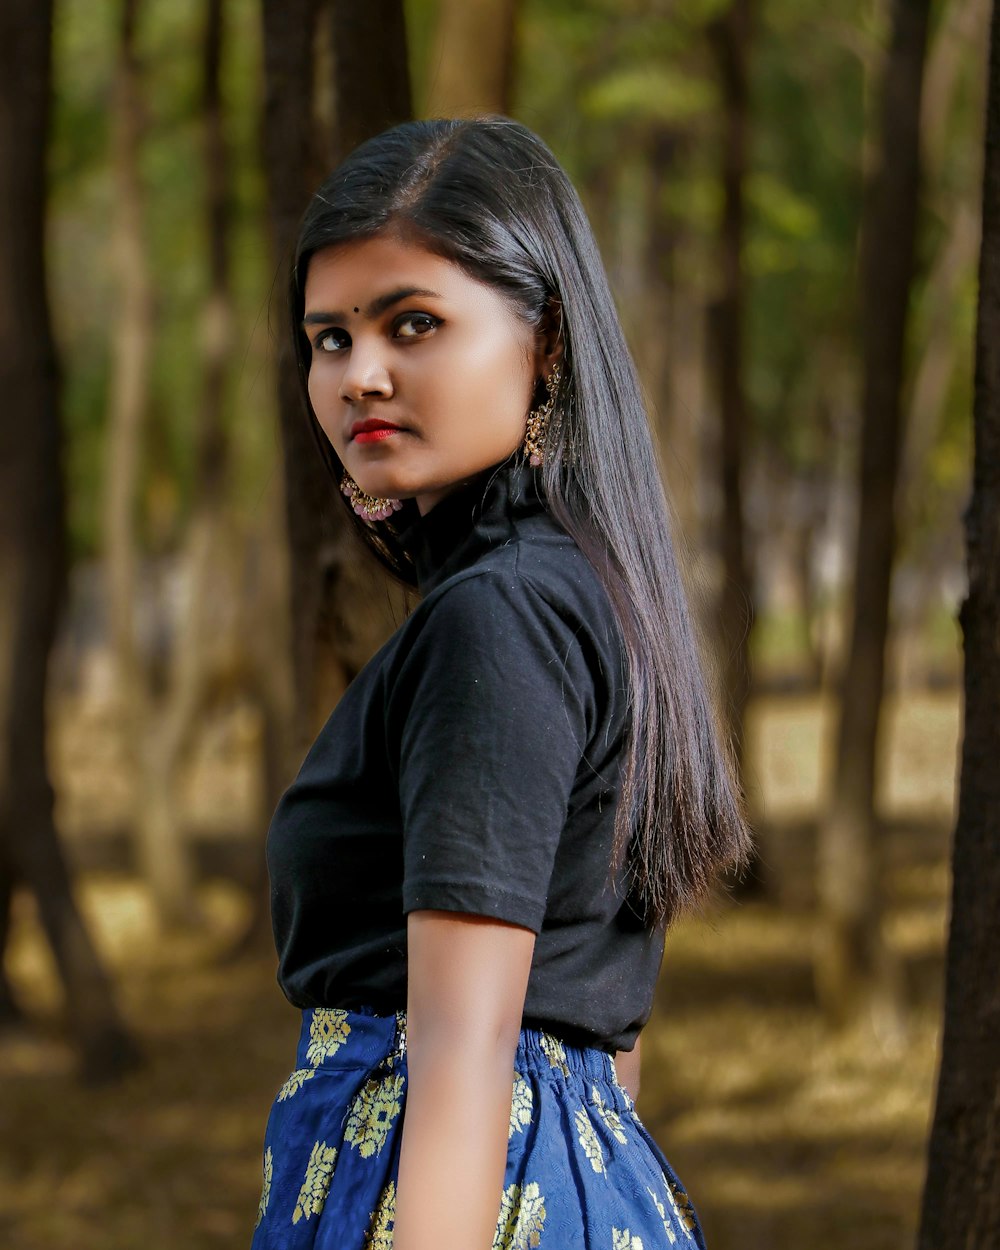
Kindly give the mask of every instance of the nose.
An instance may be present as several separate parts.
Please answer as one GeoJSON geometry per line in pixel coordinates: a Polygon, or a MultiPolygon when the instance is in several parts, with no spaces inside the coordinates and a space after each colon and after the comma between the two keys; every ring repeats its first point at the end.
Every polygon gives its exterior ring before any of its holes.
{"type": "Polygon", "coordinates": [[[368,397],[387,398],[393,394],[393,385],[388,369],[376,350],[365,347],[354,340],[340,383],[340,398],[347,403],[354,403],[368,397]]]}

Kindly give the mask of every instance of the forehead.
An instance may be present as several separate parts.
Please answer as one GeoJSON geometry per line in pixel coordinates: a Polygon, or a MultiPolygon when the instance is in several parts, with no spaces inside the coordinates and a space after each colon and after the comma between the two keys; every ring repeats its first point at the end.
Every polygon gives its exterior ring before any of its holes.
{"type": "Polygon", "coordinates": [[[321,249],[310,258],[305,285],[307,303],[312,292],[322,289],[325,299],[340,294],[345,302],[352,297],[355,302],[390,286],[420,286],[446,294],[458,294],[464,286],[483,289],[484,285],[464,272],[458,265],[417,243],[390,236],[381,235],[321,249]]]}

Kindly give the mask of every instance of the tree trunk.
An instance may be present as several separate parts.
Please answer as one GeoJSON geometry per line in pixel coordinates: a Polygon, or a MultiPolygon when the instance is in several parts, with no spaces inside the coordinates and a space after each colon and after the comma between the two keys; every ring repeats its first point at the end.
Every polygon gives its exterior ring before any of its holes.
{"type": "Polygon", "coordinates": [[[978,217],[970,204],[958,203],[949,206],[947,230],[923,289],[923,300],[928,310],[923,348],[916,372],[909,409],[902,456],[900,479],[901,511],[904,521],[918,513],[927,484],[928,466],[942,419],[959,353],[965,353],[964,334],[961,341],[955,329],[960,291],[965,276],[971,271],[980,243],[978,217]]]}
{"type": "MultiPolygon", "coordinates": [[[[180,766],[193,742],[203,713],[209,709],[225,669],[230,692],[244,681],[248,666],[242,631],[234,627],[234,617],[239,615],[239,593],[233,583],[240,553],[227,522],[226,505],[230,449],[223,418],[226,380],[232,330],[228,235],[229,226],[228,161],[220,87],[220,70],[224,39],[222,0],[207,0],[202,51],[202,116],[209,287],[203,311],[201,340],[202,388],[197,422],[193,506],[184,548],[183,567],[189,583],[187,605],[174,635],[165,692],[143,729],[145,747],[141,809],[136,816],[144,845],[168,844],[183,850],[183,832],[175,799],[180,766]]],[[[184,875],[174,874],[170,898],[159,897],[162,918],[192,922],[199,918],[187,855],[178,856],[184,875]]]]}
{"type": "Polygon", "coordinates": [[[441,0],[438,11],[436,43],[427,106],[430,116],[452,117],[491,113],[510,114],[515,69],[516,31],[518,0],[441,0]]]}
{"type": "MultiPolygon", "coordinates": [[[[189,607],[178,633],[167,707],[163,718],[167,731],[164,776],[171,786],[204,714],[238,694],[250,699],[261,716],[259,808],[252,818],[253,829],[263,831],[294,769],[291,754],[291,663],[287,632],[287,585],[279,502],[269,495],[258,514],[255,535],[235,519],[227,506],[232,442],[224,421],[226,380],[231,352],[233,318],[229,234],[231,228],[230,165],[220,78],[225,40],[223,0],[208,0],[203,49],[203,151],[205,171],[209,285],[202,321],[203,378],[195,471],[194,507],[184,559],[190,582],[189,607]]],[[[253,921],[229,954],[234,954],[271,937],[266,908],[266,864],[260,855],[253,921]]]]}
{"type": "Polygon", "coordinates": [[[309,198],[322,176],[313,117],[315,18],[318,6],[308,0],[263,0],[265,95],[262,137],[272,252],[277,265],[274,322],[278,327],[277,378],[279,413],[284,460],[284,492],[290,557],[291,640],[295,695],[295,732],[300,756],[309,745],[318,705],[335,700],[336,691],[318,690],[314,679],[317,652],[320,646],[319,625],[324,595],[324,565],[343,533],[332,505],[332,486],[309,435],[289,336],[285,296],[299,222],[309,198]]]}
{"type": "Polygon", "coordinates": [[[905,330],[914,258],[919,185],[919,126],[922,76],[927,38],[929,0],[894,0],[891,42],[883,79],[879,152],[866,193],[861,245],[861,289],[864,372],[858,520],[851,638],[843,682],[833,796],[819,831],[817,884],[823,923],[815,964],[817,991],[831,1020],[843,1025],[867,1012],[890,1031],[898,1022],[894,971],[881,932],[880,884],[875,842],[876,754],[887,642],[890,582],[895,541],[894,507],[900,454],[905,330]]]}
{"type": "MultiPolygon", "coordinates": [[[[926,501],[930,459],[946,408],[947,399],[957,364],[966,352],[965,338],[956,332],[962,279],[972,270],[980,247],[980,223],[976,192],[956,194],[944,176],[951,153],[955,102],[961,88],[968,86],[967,59],[974,49],[986,45],[990,16],[990,0],[963,0],[946,8],[928,53],[922,96],[920,132],[925,186],[934,190],[931,210],[947,225],[925,281],[921,285],[919,321],[922,327],[922,339],[905,428],[900,475],[900,522],[904,533],[918,516],[926,501]]],[[[976,93],[985,85],[985,64],[982,80],[976,75],[976,93]]]]}
{"type": "Polygon", "coordinates": [[[286,513],[291,559],[291,608],[297,742],[302,754],[350,680],[391,630],[400,597],[385,595],[385,579],[370,565],[348,528],[333,484],[317,454],[306,422],[287,326],[285,288],[300,220],[310,197],[325,173],[318,152],[346,152],[368,137],[410,115],[404,17],[400,0],[358,6],[335,0],[330,13],[334,69],[336,137],[318,135],[314,124],[316,6],[299,0],[263,0],[265,99],[263,140],[272,246],[278,267],[276,324],[281,327],[277,357],[279,408],[284,452],[286,513]],[[380,73],[370,75],[368,49],[378,46],[380,73]]]}
{"type": "Polygon", "coordinates": [[[231,227],[229,188],[230,166],[220,85],[220,73],[224,44],[223,0],[207,0],[205,11],[202,93],[203,153],[206,188],[205,210],[208,246],[209,291],[203,313],[202,332],[203,373],[196,466],[199,506],[219,513],[228,483],[229,443],[223,421],[226,380],[231,347],[233,315],[230,276],[229,232],[231,227]]]}
{"type": "Polygon", "coordinates": [[[954,0],[942,7],[932,46],[928,51],[922,96],[920,129],[922,150],[929,186],[936,170],[940,169],[955,137],[951,106],[966,77],[968,58],[976,49],[984,46],[988,36],[991,7],[990,0],[954,0]]]}
{"type": "MultiPolygon", "coordinates": [[[[403,0],[376,0],[363,7],[349,0],[331,0],[330,15],[334,108],[336,123],[330,146],[338,160],[345,157],[359,144],[388,128],[413,118],[405,16],[403,0]],[[371,76],[366,67],[366,50],[378,43],[383,72],[371,76]]],[[[324,554],[322,607],[319,619],[322,640],[316,651],[315,689],[329,697],[314,702],[311,733],[318,731],[345,687],[391,633],[403,611],[403,594],[361,549],[352,530],[346,525],[341,501],[334,499],[335,541],[324,554]]],[[[324,473],[327,498],[332,484],[324,473]]],[[[304,419],[300,405],[297,414],[300,427],[304,419]]]]}
{"type": "Polygon", "coordinates": [[[139,871],[153,898],[159,920],[166,925],[188,925],[198,920],[191,865],[173,809],[173,727],[165,723],[137,644],[134,610],[139,592],[136,516],[144,426],[147,420],[155,309],[143,228],[144,200],[138,167],[144,109],[135,47],[139,0],[123,0],[113,120],[113,168],[117,217],[113,234],[119,310],[112,343],[112,367],[105,479],[104,538],[110,586],[112,633],[117,667],[121,731],[135,779],[133,813],[139,871]]]}
{"type": "MultiPolygon", "coordinates": [[[[722,176],[724,204],[719,243],[722,274],[722,289],[712,312],[711,373],[717,380],[720,414],[720,441],[722,508],[721,538],[723,577],[719,606],[724,677],[730,734],[740,776],[744,776],[745,714],[750,687],[749,644],[753,621],[753,588],[746,543],[743,504],[743,478],[748,420],[744,384],[744,291],[743,244],[745,234],[744,183],[746,174],[749,103],[747,59],[752,20],[752,0],[734,0],[729,9],[709,26],[709,36],[718,64],[725,105],[722,176]]],[[[761,868],[756,852],[744,880],[750,888],[761,883],[761,868]]]]}
{"type": "Polygon", "coordinates": [[[1000,768],[1000,539],[1000,6],[994,5],[990,45],[974,408],[974,457],[972,495],[965,515],[969,585],[959,616],[964,640],[965,706],[958,811],[953,850],[953,888],[946,970],[944,1021],[937,1100],[930,1138],[918,1250],[990,1250],[1000,1244],[1000,993],[995,970],[1000,941],[1000,768]]]}
{"type": "MultiPolygon", "coordinates": [[[[70,1032],[82,1055],[84,1075],[91,1080],[115,1077],[137,1061],[138,1053],[118,1014],[108,981],[77,908],[53,820],[53,795],[46,764],[45,701],[48,661],[65,585],[65,499],[61,472],[58,369],[50,325],[44,261],[45,161],[50,101],[51,49],[51,4],[46,0],[9,0],[0,11],[0,390],[5,398],[0,430],[0,707],[0,938],[6,939],[11,887],[18,882],[35,892],[39,916],[65,988],[70,1032]]],[[[17,1011],[5,984],[4,1009],[8,1020],[17,1011]]]]}
{"type": "Polygon", "coordinates": [[[677,154],[683,138],[676,130],[662,125],[652,126],[646,154],[646,187],[645,254],[642,267],[642,293],[637,321],[631,332],[637,347],[637,360],[646,390],[651,399],[662,470],[672,511],[677,520],[679,547],[696,531],[698,523],[696,490],[699,470],[698,444],[692,410],[678,396],[678,379],[688,349],[691,322],[699,320],[690,294],[677,279],[677,257],[685,242],[683,226],[669,215],[662,192],[678,174],[677,154]]]}
{"type": "Polygon", "coordinates": [[[371,0],[361,5],[354,0],[331,0],[329,14],[333,61],[332,65],[335,123],[329,146],[336,164],[368,138],[412,117],[411,90],[403,0],[371,0]],[[378,73],[371,73],[370,50],[378,47],[378,73]]]}
{"type": "MultiPolygon", "coordinates": [[[[3,847],[6,836],[2,823],[0,823],[0,1029],[18,1022],[22,1019],[23,1015],[6,974],[3,957],[9,939],[11,906],[15,882],[13,878],[10,857],[5,854],[3,847]]],[[[1,814],[7,801],[0,790],[0,812],[1,814]]],[[[0,814],[0,822],[6,818],[0,814]]],[[[5,662],[0,657],[0,666],[5,662]]]]}
{"type": "MultiPolygon", "coordinates": [[[[830,464],[817,461],[811,468],[801,472],[793,488],[796,498],[795,569],[801,618],[803,623],[806,660],[804,679],[807,688],[818,693],[822,689],[826,660],[823,638],[821,599],[817,583],[816,543],[829,511],[833,482],[830,464]]],[[[830,439],[825,420],[824,403],[817,403],[816,424],[816,438],[828,447],[830,439]]]]}

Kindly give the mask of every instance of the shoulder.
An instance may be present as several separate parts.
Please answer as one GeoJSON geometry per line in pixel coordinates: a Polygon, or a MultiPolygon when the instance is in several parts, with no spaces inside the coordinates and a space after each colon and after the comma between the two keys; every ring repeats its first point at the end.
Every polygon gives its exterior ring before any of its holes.
{"type": "Polygon", "coordinates": [[[553,525],[497,546],[438,585],[414,610],[405,626],[406,637],[396,652],[389,682],[389,708],[393,713],[411,704],[419,691],[443,690],[474,692],[477,704],[492,697],[507,704],[573,706],[590,729],[621,702],[627,683],[627,668],[619,630],[608,598],[596,572],[572,538],[553,525]]]}
{"type": "Polygon", "coordinates": [[[494,560],[484,561],[451,576],[417,606],[410,618],[410,636],[404,654],[418,653],[424,658],[429,647],[441,648],[450,654],[449,663],[457,666],[477,654],[514,655],[521,649],[525,663],[576,648],[582,624],[575,613],[568,611],[560,596],[543,580],[519,568],[516,556],[507,554],[494,560]]]}
{"type": "Polygon", "coordinates": [[[413,624],[418,628],[467,627],[474,621],[523,623],[533,619],[546,623],[558,634],[577,639],[585,647],[592,642],[606,651],[621,650],[621,639],[611,601],[599,575],[577,543],[546,514],[522,519],[511,539],[488,550],[474,562],[440,583],[413,611],[413,624]]]}

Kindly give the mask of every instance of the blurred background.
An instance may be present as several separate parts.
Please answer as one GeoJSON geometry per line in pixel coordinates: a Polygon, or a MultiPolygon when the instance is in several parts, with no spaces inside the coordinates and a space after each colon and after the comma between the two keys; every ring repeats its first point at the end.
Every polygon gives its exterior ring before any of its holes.
{"type": "Polygon", "coordinates": [[[272,808],[341,691],[411,606],[359,553],[309,444],[289,368],[283,299],[289,247],[309,195],[340,156],[369,134],[408,117],[505,112],[537,130],[567,168],[588,210],[643,379],[706,653],[718,674],[759,847],[752,873],[670,934],[653,1018],[644,1034],[640,1112],[688,1187],[713,1250],[891,1250],[914,1244],[936,1076],[961,707],[961,638],[955,615],[966,586],[962,517],[970,487],[977,262],[979,258],[989,0],[646,0],[86,0],[6,0],[0,22],[4,412],[0,472],[0,701],[16,732],[5,746],[0,901],[0,1241],[16,1250],[194,1250],[247,1245],[256,1215],[265,1114],[292,1063],[299,1018],[276,988],[262,843],[272,808]]]}

